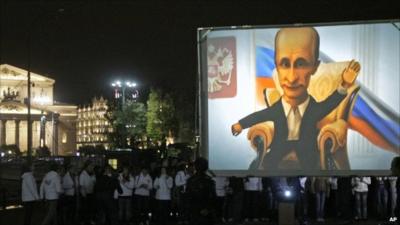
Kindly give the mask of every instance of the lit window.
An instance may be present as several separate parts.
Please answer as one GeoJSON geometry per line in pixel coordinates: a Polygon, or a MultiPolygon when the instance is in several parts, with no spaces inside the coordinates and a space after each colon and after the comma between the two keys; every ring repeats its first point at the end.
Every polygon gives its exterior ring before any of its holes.
{"type": "Polygon", "coordinates": [[[67,143],[67,134],[64,132],[62,135],[62,142],[63,144],[67,143]]]}
{"type": "Polygon", "coordinates": [[[118,162],[117,159],[108,159],[108,163],[113,169],[117,169],[118,162]]]}

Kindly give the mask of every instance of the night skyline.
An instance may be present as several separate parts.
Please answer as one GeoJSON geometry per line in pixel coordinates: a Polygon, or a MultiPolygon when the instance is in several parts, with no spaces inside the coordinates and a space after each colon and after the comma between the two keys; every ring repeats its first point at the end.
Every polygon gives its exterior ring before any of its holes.
{"type": "Polygon", "coordinates": [[[361,6],[358,2],[341,1],[337,2],[319,1],[315,3],[305,2],[297,2],[269,3],[265,1],[234,1],[178,1],[170,2],[148,1],[136,1],[132,3],[121,1],[95,3],[91,1],[57,1],[53,3],[38,1],[15,2],[3,0],[0,4],[0,23],[1,27],[0,64],[6,63],[26,69],[28,60],[27,42],[29,33],[31,37],[31,71],[48,76],[55,80],[55,101],[79,104],[89,103],[92,97],[102,95],[108,97],[111,93],[111,82],[118,78],[128,78],[137,82],[139,86],[147,88],[151,86],[174,90],[185,95],[194,96],[196,84],[197,64],[197,47],[196,42],[197,28],[238,25],[269,25],[303,23],[319,23],[353,21],[395,19],[398,15],[399,7],[394,0],[377,3],[373,1],[363,1],[361,6]]]}

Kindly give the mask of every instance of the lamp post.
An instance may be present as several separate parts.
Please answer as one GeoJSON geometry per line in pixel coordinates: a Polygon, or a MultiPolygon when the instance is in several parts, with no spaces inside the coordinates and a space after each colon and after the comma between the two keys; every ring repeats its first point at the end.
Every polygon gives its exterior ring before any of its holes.
{"type": "Polygon", "coordinates": [[[134,82],[128,81],[122,82],[118,80],[111,84],[111,86],[115,88],[115,97],[118,98],[120,97],[118,91],[118,89],[121,89],[122,93],[122,107],[125,106],[125,93],[127,88],[133,88],[137,86],[138,85],[134,82]]]}
{"type": "Polygon", "coordinates": [[[33,19],[28,29],[27,48],[28,53],[27,72],[27,98],[26,102],[27,108],[27,161],[30,166],[32,162],[32,129],[31,106],[31,72],[32,50],[32,42],[34,31],[34,30],[40,22],[44,19],[64,12],[64,8],[61,8],[56,11],[52,11],[45,13],[41,13],[33,19]]]}
{"type": "MultiPolygon", "coordinates": [[[[126,92],[126,90],[129,89],[133,89],[138,85],[134,82],[128,81],[122,82],[118,80],[114,82],[110,85],[114,88],[115,96],[113,96],[117,99],[121,98],[122,97],[122,103],[121,107],[117,107],[119,108],[117,111],[125,112],[126,92]],[[120,97],[120,92],[122,92],[122,96],[121,96],[120,97]]],[[[120,130],[121,132],[120,134],[122,135],[123,141],[121,144],[123,148],[124,147],[125,149],[127,142],[127,134],[126,136],[127,128],[128,128],[126,124],[122,128],[118,126],[117,125],[117,130],[120,130]]]]}

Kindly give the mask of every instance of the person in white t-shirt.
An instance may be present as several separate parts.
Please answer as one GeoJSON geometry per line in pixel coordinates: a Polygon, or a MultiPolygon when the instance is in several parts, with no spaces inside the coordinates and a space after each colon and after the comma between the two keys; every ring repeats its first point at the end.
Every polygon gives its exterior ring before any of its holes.
{"type": "Polygon", "coordinates": [[[188,180],[190,176],[187,170],[186,166],[187,166],[184,162],[180,162],[178,165],[178,170],[175,176],[175,189],[174,189],[177,205],[178,216],[178,220],[182,223],[185,223],[187,220],[187,209],[185,197],[186,186],[187,180],[188,180]]]}
{"type": "Polygon", "coordinates": [[[94,209],[95,207],[94,190],[94,186],[96,181],[96,177],[94,174],[94,165],[91,161],[87,161],[79,177],[80,192],[81,200],[81,210],[80,214],[82,218],[80,219],[84,222],[89,223],[94,221],[95,213],[94,209]]]}
{"type": "Polygon", "coordinates": [[[125,222],[129,222],[131,218],[131,210],[132,210],[131,206],[133,189],[134,189],[135,183],[134,177],[130,174],[130,170],[128,166],[124,166],[122,172],[119,176],[118,179],[122,190],[122,194],[118,194],[119,214],[119,219],[122,223],[125,222]]]}
{"type": "Polygon", "coordinates": [[[57,223],[57,212],[58,200],[60,195],[63,192],[61,184],[61,179],[59,175],[56,171],[58,170],[58,165],[55,163],[51,163],[49,167],[49,171],[44,177],[40,186],[40,198],[44,200],[46,200],[47,206],[48,206],[47,213],[41,225],[45,225],[53,223],[57,223]]]}
{"type": "Polygon", "coordinates": [[[229,184],[229,180],[226,178],[228,177],[213,177],[214,183],[215,181],[216,195],[217,196],[216,203],[216,215],[217,219],[223,221],[221,222],[225,222],[225,215],[226,217],[225,209],[225,205],[226,189],[227,191],[229,184]]]}
{"type": "Polygon", "coordinates": [[[67,172],[65,174],[62,178],[62,187],[64,191],[64,195],[63,218],[64,223],[67,224],[73,223],[74,219],[75,219],[77,202],[77,197],[79,193],[79,178],[76,174],[75,168],[71,165],[70,164],[67,168],[67,172]]]}
{"type": "Polygon", "coordinates": [[[21,195],[21,199],[23,204],[24,212],[24,225],[30,225],[31,223],[31,219],[35,202],[39,200],[39,195],[38,193],[36,181],[33,175],[33,166],[30,166],[26,164],[22,165],[22,173],[21,180],[22,178],[21,195]]]}
{"type": "Polygon", "coordinates": [[[245,221],[247,221],[251,218],[254,222],[258,222],[259,218],[259,212],[258,199],[262,190],[262,181],[260,177],[247,177],[245,180],[244,186],[245,192],[245,200],[244,204],[245,210],[245,221]]]}
{"type": "Polygon", "coordinates": [[[357,220],[362,219],[367,219],[367,207],[368,209],[367,203],[368,191],[368,187],[371,183],[371,178],[369,177],[354,177],[351,182],[353,187],[353,190],[355,194],[356,204],[356,215],[355,219],[357,220]]]}
{"type": "Polygon", "coordinates": [[[173,186],[173,179],[172,177],[168,175],[167,170],[164,166],[160,170],[160,175],[155,178],[154,183],[154,188],[156,191],[155,198],[157,202],[157,220],[160,225],[168,223],[168,215],[170,211],[171,197],[171,190],[173,186]]]}
{"type": "Polygon", "coordinates": [[[140,174],[135,177],[135,189],[134,194],[137,210],[139,214],[139,222],[141,223],[146,222],[146,224],[149,220],[148,213],[149,213],[150,195],[150,190],[152,189],[153,183],[151,176],[148,173],[148,171],[146,167],[142,167],[140,174]]]}

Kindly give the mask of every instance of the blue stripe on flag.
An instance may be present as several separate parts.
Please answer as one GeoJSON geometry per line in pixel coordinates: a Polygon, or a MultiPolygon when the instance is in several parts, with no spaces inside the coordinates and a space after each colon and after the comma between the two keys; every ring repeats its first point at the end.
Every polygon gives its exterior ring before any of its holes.
{"type": "Polygon", "coordinates": [[[391,144],[396,147],[400,147],[400,128],[399,121],[393,121],[384,119],[375,112],[366,102],[360,95],[356,100],[352,113],[352,115],[357,117],[363,120],[369,124],[391,144]]]}
{"type": "Polygon", "coordinates": [[[256,47],[256,76],[259,77],[272,77],[273,70],[275,69],[274,55],[274,51],[271,49],[265,47],[257,46],[256,47]]]}

